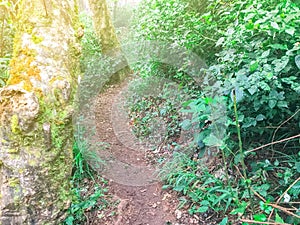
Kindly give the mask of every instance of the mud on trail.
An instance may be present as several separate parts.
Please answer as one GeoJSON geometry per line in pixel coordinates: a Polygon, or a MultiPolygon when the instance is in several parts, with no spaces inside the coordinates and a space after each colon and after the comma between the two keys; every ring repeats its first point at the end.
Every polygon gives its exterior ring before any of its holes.
{"type": "Polygon", "coordinates": [[[96,98],[94,107],[96,131],[95,137],[97,142],[107,143],[107,148],[96,153],[105,161],[105,166],[98,171],[100,175],[108,180],[109,194],[113,196],[112,199],[119,203],[110,212],[106,212],[104,216],[99,216],[97,210],[88,216],[87,224],[116,225],[177,225],[200,224],[214,224],[212,223],[204,223],[198,216],[191,216],[183,209],[180,210],[176,209],[179,203],[177,193],[170,191],[162,191],[162,184],[157,178],[155,165],[153,165],[147,160],[146,147],[138,141],[131,131],[126,114],[121,105],[124,103],[123,92],[129,83],[125,82],[124,84],[112,86],[107,89],[96,98]]]}

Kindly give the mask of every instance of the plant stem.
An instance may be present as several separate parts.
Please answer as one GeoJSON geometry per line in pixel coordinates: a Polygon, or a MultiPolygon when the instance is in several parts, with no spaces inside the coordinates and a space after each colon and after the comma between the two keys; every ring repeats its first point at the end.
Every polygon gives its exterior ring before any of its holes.
{"type": "Polygon", "coordinates": [[[246,168],[246,166],[244,160],[243,146],[242,144],[241,133],[240,126],[238,120],[238,118],[237,103],[235,91],[233,91],[234,110],[235,116],[236,127],[237,129],[239,144],[239,150],[241,157],[241,163],[243,170],[243,174],[245,178],[246,179],[247,179],[246,168]]]}
{"type": "Polygon", "coordinates": [[[245,164],[245,155],[244,155],[242,142],[241,133],[240,124],[239,126],[238,118],[237,103],[235,90],[233,90],[233,94],[234,110],[236,126],[238,135],[239,145],[239,150],[241,159],[240,161],[242,166],[243,172],[243,174],[248,191],[250,203],[251,210],[253,211],[253,205],[251,195],[250,184],[248,181],[247,174],[246,169],[247,171],[247,168],[245,164]]]}

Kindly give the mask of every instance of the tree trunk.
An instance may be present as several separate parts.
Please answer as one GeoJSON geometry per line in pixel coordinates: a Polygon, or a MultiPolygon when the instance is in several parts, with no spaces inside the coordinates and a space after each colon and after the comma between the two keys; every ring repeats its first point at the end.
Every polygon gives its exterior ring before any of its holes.
{"type": "Polygon", "coordinates": [[[89,0],[90,9],[92,13],[92,18],[94,26],[95,31],[100,41],[103,55],[107,56],[111,58],[117,62],[118,67],[122,68],[117,72],[112,75],[109,83],[116,83],[123,79],[130,73],[130,69],[128,65],[127,61],[123,55],[117,36],[115,32],[115,29],[112,23],[111,17],[108,8],[106,0],[89,0]]]}
{"type": "Polygon", "coordinates": [[[1,224],[57,224],[63,217],[71,199],[69,178],[71,174],[72,164],[72,144],[73,140],[72,121],[72,105],[74,94],[77,88],[77,74],[79,70],[78,59],[80,51],[75,32],[77,21],[77,7],[73,0],[21,0],[17,8],[16,29],[13,57],[11,61],[10,77],[6,86],[0,90],[0,210],[1,224]]]}

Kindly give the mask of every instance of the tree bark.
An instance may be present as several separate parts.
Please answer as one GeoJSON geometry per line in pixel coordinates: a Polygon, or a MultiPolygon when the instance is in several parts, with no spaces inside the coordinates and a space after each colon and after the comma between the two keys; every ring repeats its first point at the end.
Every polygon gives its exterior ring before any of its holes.
{"type": "Polygon", "coordinates": [[[72,146],[73,140],[72,117],[72,105],[77,86],[77,78],[79,69],[78,58],[80,51],[76,36],[77,16],[77,6],[73,0],[22,0],[17,7],[16,28],[13,57],[10,64],[10,77],[5,87],[0,90],[0,221],[1,225],[10,224],[58,224],[63,217],[71,199],[69,178],[71,174],[72,164],[72,146]]]}
{"type": "Polygon", "coordinates": [[[122,80],[130,73],[130,69],[126,60],[122,52],[119,41],[116,34],[114,26],[113,26],[109,10],[107,4],[106,0],[89,0],[89,4],[92,14],[92,18],[94,26],[95,31],[100,41],[103,55],[107,56],[111,58],[116,61],[118,65],[121,69],[117,72],[112,75],[109,83],[116,83],[122,80]]]}

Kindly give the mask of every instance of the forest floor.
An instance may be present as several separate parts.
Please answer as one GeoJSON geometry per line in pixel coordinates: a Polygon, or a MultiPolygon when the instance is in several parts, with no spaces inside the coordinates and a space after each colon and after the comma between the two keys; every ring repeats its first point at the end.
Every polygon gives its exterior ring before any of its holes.
{"type": "MultiPolygon", "coordinates": [[[[118,225],[178,225],[201,224],[206,225],[215,224],[214,219],[206,215],[206,218],[200,218],[196,215],[190,215],[187,211],[187,206],[177,209],[180,203],[178,194],[171,190],[162,190],[162,183],[155,174],[157,167],[152,161],[148,159],[148,150],[135,138],[130,129],[130,125],[122,106],[124,100],[122,94],[127,86],[127,81],[119,85],[110,86],[96,98],[94,108],[96,128],[96,141],[107,144],[108,147],[104,150],[99,150],[98,154],[102,160],[105,160],[105,166],[99,170],[99,175],[107,180],[109,206],[104,209],[87,213],[88,220],[85,224],[118,225]]],[[[99,202],[99,205],[103,203],[99,202]]]]}

